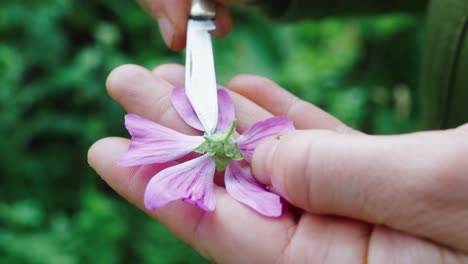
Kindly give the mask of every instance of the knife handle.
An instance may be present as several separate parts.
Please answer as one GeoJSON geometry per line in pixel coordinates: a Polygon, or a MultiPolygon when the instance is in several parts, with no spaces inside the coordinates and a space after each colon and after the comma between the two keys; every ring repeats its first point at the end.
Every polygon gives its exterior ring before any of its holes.
{"type": "Polygon", "coordinates": [[[216,14],[216,3],[212,0],[191,0],[190,18],[195,19],[214,19],[216,14]]]}

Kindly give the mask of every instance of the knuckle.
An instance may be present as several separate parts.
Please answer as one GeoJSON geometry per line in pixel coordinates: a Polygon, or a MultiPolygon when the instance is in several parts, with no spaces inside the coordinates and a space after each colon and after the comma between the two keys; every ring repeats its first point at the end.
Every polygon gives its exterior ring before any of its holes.
{"type": "Polygon", "coordinates": [[[126,89],[129,80],[138,79],[144,76],[144,72],[143,68],[137,65],[130,64],[126,64],[117,67],[111,71],[106,80],[106,88],[108,92],[111,96],[118,96],[122,93],[130,93],[134,92],[130,89],[126,89]]]}

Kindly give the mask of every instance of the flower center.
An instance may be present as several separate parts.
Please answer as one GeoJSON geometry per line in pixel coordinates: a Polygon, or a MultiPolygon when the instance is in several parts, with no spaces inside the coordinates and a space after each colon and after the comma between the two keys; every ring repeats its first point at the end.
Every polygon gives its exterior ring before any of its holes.
{"type": "Polygon", "coordinates": [[[207,153],[214,159],[216,166],[217,170],[220,172],[225,170],[231,160],[242,160],[245,158],[238,146],[233,136],[235,129],[237,121],[234,120],[229,130],[225,131],[218,131],[211,135],[204,135],[205,141],[201,145],[197,147],[194,151],[198,153],[203,154],[207,153]]]}

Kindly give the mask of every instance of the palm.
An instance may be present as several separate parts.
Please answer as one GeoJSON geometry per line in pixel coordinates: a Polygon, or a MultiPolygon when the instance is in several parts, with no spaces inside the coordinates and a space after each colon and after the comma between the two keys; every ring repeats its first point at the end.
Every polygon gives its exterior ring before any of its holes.
{"type": "MultiPolygon", "coordinates": [[[[281,219],[265,218],[232,199],[222,187],[216,187],[217,209],[212,213],[206,213],[191,205],[178,201],[148,214],[164,224],[179,237],[191,245],[203,255],[219,263],[268,263],[281,262],[304,263],[376,263],[432,263],[437,260],[450,260],[456,258],[456,253],[432,243],[392,230],[349,219],[311,214],[305,212],[295,216],[286,209],[281,219]]],[[[135,113],[164,125],[186,133],[193,132],[177,115],[170,105],[168,95],[174,85],[178,84],[183,80],[184,68],[172,65],[159,68],[152,73],[136,66],[125,66],[115,71],[110,75],[107,85],[110,93],[128,112],[135,113]]],[[[115,165],[117,158],[128,149],[129,140],[120,138],[108,138],[97,142],[89,151],[89,161],[91,165],[111,187],[132,203],[142,209],[143,193],[149,179],[161,168],[157,165],[134,168],[122,168],[115,165]]],[[[272,113],[283,113],[293,119],[299,128],[336,128],[342,123],[316,108],[310,117],[294,109],[281,103],[291,101],[275,99],[273,89],[271,94],[258,97],[255,104],[243,97],[233,94],[237,109],[238,127],[241,132],[255,122],[270,117],[272,113]],[[257,105],[273,105],[265,110],[257,105]]]]}
{"type": "Polygon", "coordinates": [[[277,255],[267,252],[263,252],[266,261],[270,263],[276,260],[281,263],[440,263],[444,260],[456,259],[458,254],[432,243],[397,231],[352,220],[327,216],[320,216],[304,213],[292,227],[287,224],[288,220],[283,220],[283,227],[278,228],[277,234],[286,233],[287,241],[276,240],[277,248],[283,247],[277,255]]]}
{"type": "Polygon", "coordinates": [[[444,260],[457,260],[457,254],[449,250],[432,243],[392,230],[385,228],[347,219],[328,216],[321,216],[304,213],[296,220],[290,213],[286,213],[281,219],[268,219],[258,216],[254,212],[231,200],[229,196],[220,191],[219,196],[223,197],[215,214],[205,214],[194,228],[195,231],[188,242],[204,255],[218,263],[440,263],[444,260]]]}

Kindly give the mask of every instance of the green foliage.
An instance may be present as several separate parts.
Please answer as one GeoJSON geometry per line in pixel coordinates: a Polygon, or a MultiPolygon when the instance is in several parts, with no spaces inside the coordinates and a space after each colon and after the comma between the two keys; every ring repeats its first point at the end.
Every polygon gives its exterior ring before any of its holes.
{"type": "MultiPolygon", "coordinates": [[[[174,237],[162,226],[125,202],[104,184],[87,165],[86,154],[88,147],[99,138],[112,135],[126,136],[123,126],[123,110],[109,98],[104,87],[106,75],[120,64],[135,63],[150,68],[163,63],[183,63],[183,55],[166,49],[157,30],[157,25],[132,1],[99,0],[86,2],[73,0],[18,1],[1,1],[0,9],[0,131],[3,138],[0,142],[1,159],[0,212],[0,257],[2,263],[206,263],[200,256],[174,237]]],[[[272,24],[245,10],[239,10],[235,15],[237,24],[230,37],[215,42],[215,54],[218,77],[223,84],[237,73],[253,73],[269,77],[299,96],[324,108],[354,127],[377,133],[391,133],[415,130],[418,119],[417,82],[421,29],[420,18],[398,15],[380,17],[329,19],[315,22],[307,21],[294,24],[272,24]]]]}

